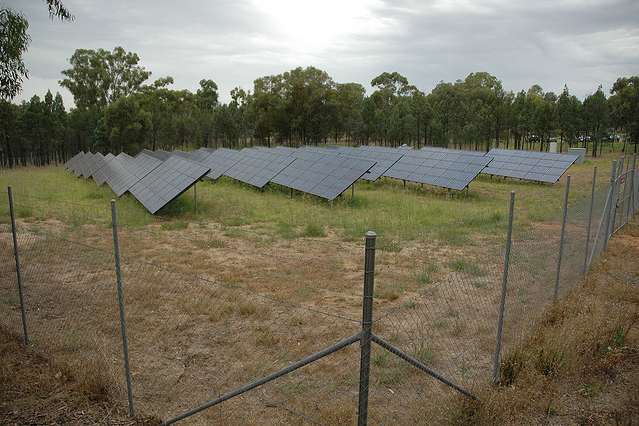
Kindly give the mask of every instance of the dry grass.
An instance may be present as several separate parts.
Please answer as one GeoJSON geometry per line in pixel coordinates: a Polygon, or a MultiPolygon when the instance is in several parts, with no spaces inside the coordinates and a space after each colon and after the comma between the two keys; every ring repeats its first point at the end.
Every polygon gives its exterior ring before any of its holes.
{"type": "Polygon", "coordinates": [[[524,422],[528,424],[633,424],[639,417],[639,289],[636,285],[639,274],[639,267],[636,261],[639,255],[639,227],[635,225],[611,241],[608,254],[583,284],[549,310],[532,335],[524,344],[514,349],[503,361],[501,385],[482,393],[482,404],[458,406],[459,410],[453,418],[455,423],[481,425],[506,424],[516,425],[524,422]]]}
{"type": "Polygon", "coordinates": [[[108,390],[104,388],[102,365],[89,360],[71,370],[67,364],[53,363],[43,355],[23,346],[16,337],[0,329],[0,357],[3,361],[0,365],[0,423],[6,425],[47,424],[98,425],[151,425],[160,424],[158,419],[139,417],[133,419],[127,418],[126,407],[120,401],[107,398],[108,390]],[[81,374],[85,380],[77,380],[81,374]]]}

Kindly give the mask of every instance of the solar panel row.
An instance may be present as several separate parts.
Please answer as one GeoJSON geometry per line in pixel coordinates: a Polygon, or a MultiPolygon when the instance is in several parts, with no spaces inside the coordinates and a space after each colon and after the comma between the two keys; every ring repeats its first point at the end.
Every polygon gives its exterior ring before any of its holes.
{"type": "Polygon", "coordinates": [[[498,149],[493,149],[486,154],[487,157],[491,157],[493,160],[483,173],[492,175],[516,178],[534,181],[552,183],[556,183],[572,164],[579,158],[578,154],[570,153],[564,154],[498,149]]]}
{"type": "Polygon", "coordinates": [[[408,181],[427,184],[435,186],[457,190],[463,190],[486,166],[492,159],[488,157],[474,155],[461,152],[442,152],[438,150],[416,150],[407,152],[386,172],[385,176],[408,181]]]}
{"type": "Polygon", "coordinates": [[[488,154],[429,146],[416,151],[408,147],[393,148],[368,146],[325,148],[306,146],[297,149],[286,147],[267,148],[263,147],[248,148],[238,151],[224,148],[217,149],[201,148],[192,152],[174,152],[142,150],[135,158],[123,153],[116,156],[80,152],[66,162],[64,167],[78,176],[92,177],[98,185],[106,182],[118,197],[129,191],[153,214],[203,177],[215,180],[224,175],[239,181],[261,188],[271,182],[330,200],[335,199],[359,179],[374,181],[383,176],[462,191],[480,173],[555,183],[576,160],[578,154],[556,154],[511,150],[493,149],[488,154]]]}

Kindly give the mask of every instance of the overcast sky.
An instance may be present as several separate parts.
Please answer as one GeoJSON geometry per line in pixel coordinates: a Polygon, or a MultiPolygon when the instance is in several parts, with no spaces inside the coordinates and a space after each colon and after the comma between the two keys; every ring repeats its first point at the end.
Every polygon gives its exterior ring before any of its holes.
{"type": "Polygon", "coordinates": [[[45,2],[38,0],[0,0],[0,4],[23,12],[29,20],[32,41],[25,59],[31,74],[16,102],[50,90],[61,92],[67,105],[73,104],[70,93],[59,87],[60,71],[68,67],[68,59],[76,48],[111,49],[116,46],[138,53],[142,64],[153,73],[151,79],[169,75],[175,78],[175,87],[195,90],[201,78],[213,79],[219,85],[221,101],[229,100],[229,91],[238,85],[250,90],[255,77],[280,73],[297,66],[315,66],[327,71],[337,82],[360,82],[368,88],[370,80],[383,71],[398,71],[427,93],[440,81],[453,81],[475,71],[486,71],[497,76],[508,90],[524,90],[537,82],[546,90],[560,91],[565,83],[579,98],[594,92],[600,83],[607,91],[618,76],[639,74],[639,0],[398,0],[186,0],[176,1],[154,0],[63,0],[76,21],[63,23],[49,19],[45,2]]]}

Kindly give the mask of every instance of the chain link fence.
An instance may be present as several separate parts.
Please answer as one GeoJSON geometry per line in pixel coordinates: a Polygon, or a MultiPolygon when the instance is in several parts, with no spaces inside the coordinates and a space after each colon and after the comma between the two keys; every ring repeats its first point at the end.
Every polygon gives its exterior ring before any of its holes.
{"type": "MultiPolygon", "coordinates": [[[[255,265],[243,271],[242,282],[209,259],[191,258],[189,247],[200,245],[224,251],[232,262],[234,255],[254,255],[242,246],[229,247],[207,234],[207,224],[199,224],[204,237],[195,241],[153,239],[148,226],[128,226],[121,234],[121,244],[114,243],[111,211],[81,204],[66,206],[63,212],[53,203],[17,193],[13,206],[7,194],[1,194],[0,326],[42,352],[92,394],[128,407],[130,413],[139,412],[156,416],[168,424],[185,418],[192,424],[341,424],[345,423],[404,424],[450,418],[449,401],[452,395],[474,398],[481,388],[508,375],[508,361],[551,303],[571,291],[605,248],[609,237],[632,219],[639,207],[639,177],[635,156],[614,162],[610,172],[594,170],[589,192],[571,192],[570,179],[565,180],[562,199],[550,200],[554,212],[538,220],[519,220],[525,214],[513,194],[509,231],[498,244],[487,244],[478,251],[440,265],[425,252],[415,255],[415,272],[425,285],[390,305],[379,302],[384,286],[372,287],[375,268],[375,236],[368,236],[363,300],[360,286],[338,301],[339,311],[313,301],[326,299],[313,280],[316,273],[329,275],[328,280],[342,280],[334,271],[315,271],[316,265],[301,246],[296,254],[284,249],[255,255],[255,265]],[[265,271],[282,280],[307,278],[310,284],[298,290],[313,295],[303,304],[289,287],[269,288],[260,280],[265,271]],[[289,273],[278,275],[279,265],[288,265],[289,273]],[[121,251],[121,262],[116,262],[114,247],[121,251]],[[118,281],[123,291],[119,306],[118,281]]],[[[127,222],[128,206],[121,208],[121,221],[127,222]]],[[[361,278],[361,263],[350,269],[361,278]]],[[[384,253],[380,252],[377,269],[383,268],[384,253]]]]}

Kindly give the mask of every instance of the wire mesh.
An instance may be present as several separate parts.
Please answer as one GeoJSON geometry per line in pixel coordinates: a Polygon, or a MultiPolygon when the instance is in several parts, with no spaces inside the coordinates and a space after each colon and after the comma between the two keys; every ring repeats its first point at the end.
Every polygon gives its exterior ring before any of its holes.
{"type": "MultiPolygon", "coordinates": [[[[167,419],[285,366],[360,330],[363,245],[343,243],[338,254],[322,241],[275,241],[257,228],[229,227],[198,221],[173,228],[175,224],[139,216],[121,201],[120,234],[126,312],[135,403],[140,411],[167,419]],[[251,239],[235,238],[243,232],[253,235],[251,239]],[[318,252],[326,253],[322,260],[313,256],[318,252]]],[[[34,347],[55,359],[65,374],[76,375],[94,393],[110,397],[122,404],[126,402],[109,211],[92,203],[60,203],[23,194],[17,194],[18,244],[21,252],[28,323],[34,347]]],[[[505,230],[499,228],[491,241],[482,241],[480,248],[457,255],[441,248],[437,254],[415,249],[402,258],[391,250],[378,252],[373,332],[464,389],[474,393],[491,380],[503,269],[505,230]],[[403,288],[396,270],[387,265],[392,260],[412,271],[420,285],[403,288]]],[[[189,419],[192,424],[307,424],[352,423],[356,419],[360,346],[356,344],[189,419]]],[[[549,216],[540,221],[515,221],[508,281],[501,358],[506,359],[528,335],[553,301],[561,232],[561,198],[556,197],[549,216]]],[[[559,287],[560,298],[572,289],[605,246],[608,215],[615,217],[614,231],[630,220],[639,205],[639,173],[626,163],[610,190],[610,176],[602,172],[595,183],[594,198],[577,192],[569,197],[559,287]]],[[[435,422],[450,416],[448,400],[459,393],[373,343],[371,355],[369,422],[376,424],[418,423],[427,417],[435,422]]],[[[0,250],[3,254],[0,266],[0,326],[20,336],[21,323],[6,193],[0,195],[0,250]]],[[[515,208],[515,216],[527,214],[515,208]]]]}

